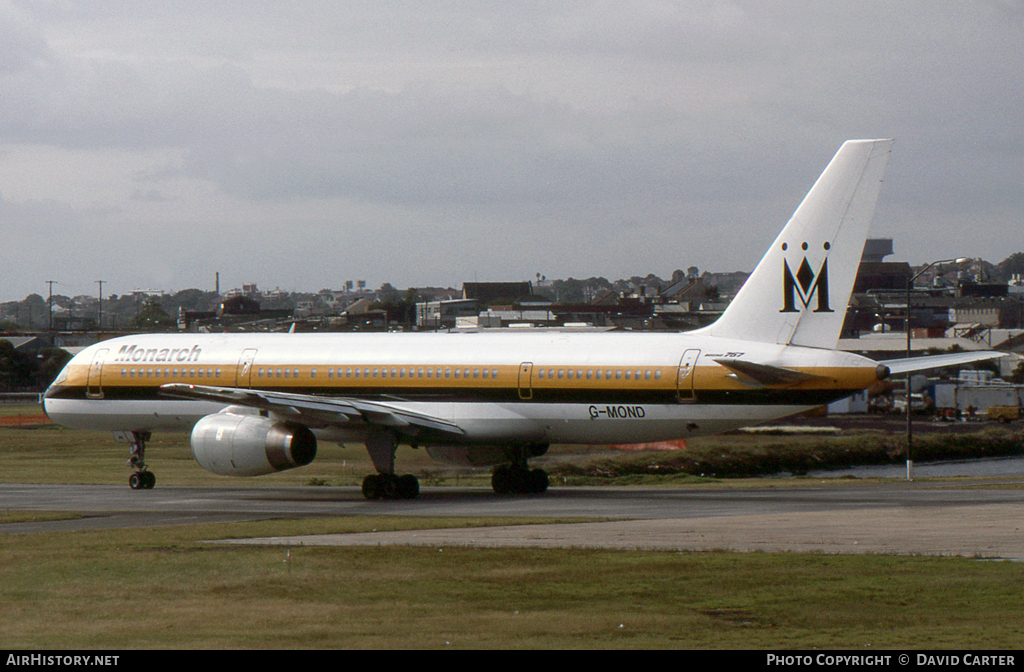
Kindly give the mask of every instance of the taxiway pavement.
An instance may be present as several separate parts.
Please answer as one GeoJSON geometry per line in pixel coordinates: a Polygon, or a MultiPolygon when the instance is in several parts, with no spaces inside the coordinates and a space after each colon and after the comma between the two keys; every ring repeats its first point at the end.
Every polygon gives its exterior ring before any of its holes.
{"type": "Polygon", "coordinates": [[[1024,560],[1024,478],[869,483],[823,482],[772,484],[756,487],[553,488],[541,496],[499,496],[485,488],[423,488],[419,499],[408,501],[365,501],[356,487],[159,487],[150,491],[134,491],[122,486],[0,484],[0,506],[10,510],[70,511],[83,516],[74,520],[0,524],[0,534],[9,534],[322,516],[388,515],[436,517],[526,517],[594,520],[580,523],[525,525],[234,540],[225,543],[304,545],[381,545],[562,547],[679,550],[795,551],[953,555],[1024,560]]]}

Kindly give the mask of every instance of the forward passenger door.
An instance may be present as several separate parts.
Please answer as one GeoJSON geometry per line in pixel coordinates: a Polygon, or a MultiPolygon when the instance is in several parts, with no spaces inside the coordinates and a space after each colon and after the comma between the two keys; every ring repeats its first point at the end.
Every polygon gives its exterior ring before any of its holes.
{"type": "Polygon", "coordinates": [[[251,378],[253,362],[258,349],[245,349],[242,354],[239,361],[236,377],[236,387],[247,388],[251,387],[251,378]]]}

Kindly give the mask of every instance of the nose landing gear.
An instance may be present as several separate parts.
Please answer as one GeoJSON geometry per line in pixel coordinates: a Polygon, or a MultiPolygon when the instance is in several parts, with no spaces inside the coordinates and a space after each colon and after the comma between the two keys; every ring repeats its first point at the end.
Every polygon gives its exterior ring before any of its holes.
{"type": "Polygon", "coordinates": [[[145,461],[145,445],[151,436],[151,432],[139,431],[126,431],[122,432],[114,432],[115,440],[129,442],[129,454],[128,467],[135,469],[129,478],[129,485],[132,490],[151,489],[155,486],[156,478],[153,472],[148,471],[145,461]]]}

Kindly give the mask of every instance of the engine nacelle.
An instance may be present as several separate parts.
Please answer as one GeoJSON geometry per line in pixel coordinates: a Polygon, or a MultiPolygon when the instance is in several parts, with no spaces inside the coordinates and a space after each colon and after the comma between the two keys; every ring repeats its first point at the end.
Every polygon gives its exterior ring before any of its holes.
{"type": "Polygon", "coordinates": [[[194,458],[206,471],[225,476],[259,476],[307,465],[315,459],[318,441],[310,429],[301,425],[274,420],[261,416],[235,412],[228,410],[204,417],[193,428],[190,444],[194,458]]]}

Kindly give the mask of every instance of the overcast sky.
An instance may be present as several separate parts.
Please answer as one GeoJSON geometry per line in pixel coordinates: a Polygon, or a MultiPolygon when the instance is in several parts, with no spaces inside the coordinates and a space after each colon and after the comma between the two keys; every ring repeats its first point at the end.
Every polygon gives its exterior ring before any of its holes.
{"type": "Polygon", "coordinates": [[[1024,0],[802,2],[383,0],[316,2],[0,0],[0,301],[44,292],[49,279],[59,294],[96,294],[99,278],[106,294],[142,289],[212,288],[218,270],[223,290],[250,282],[299,292],[341,287],[347,279],[407,286],[460,286],[463,281],[660,274],[693,265],[713,271],[751,270],[844,139],[887,136],[897,139],[871,234],[894,237],[895,258],[920,263],[955,256],[981,256],[995,263],[1024,248],[1024,0]]]}

